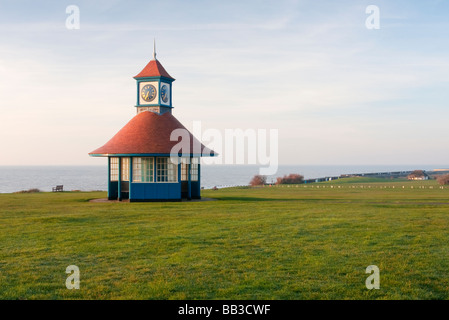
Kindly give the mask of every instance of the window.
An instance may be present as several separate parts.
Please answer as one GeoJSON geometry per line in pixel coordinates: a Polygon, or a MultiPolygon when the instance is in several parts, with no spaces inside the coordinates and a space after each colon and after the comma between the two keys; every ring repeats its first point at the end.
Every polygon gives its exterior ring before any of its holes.
{"type": "Polygon", "coordinates": [[[181,181],[188,181],[188,168],[189,160],[191,160],[191,167],[190,171],[191,177],[191,181],[198,181],[198,177],[199,167],[198,168],[199,162],[199,158],[188,158],[185,157],[181,158],[181,181]]]}
{"type": "Polygon", "coordinates": [[[191,172],[190,170],[191,176],[191,181],[198,181],[199,165],[199,158],[192,158],[191,161],[191,172]]]}
{"type": "Polygon", "coordinates": [[[154,182],[154,158],[140,158],[136,157],[134,158],[133,159],[133,181],[136,182],[154,182]]]}
{"type": "Polygon", "coordinates": [[[121,180],[124,181],[129,181],[129,158],[125,157],[123,158],[121,158],[121,174],[122,172],[121,180]]]}
{"type": "Polygon", "coordinates": [[[118,168],[119,158],[117,157],[111,157],[110,160],[110,181],[118,181],[118,172],[119,174],[118,168]]]}
{"type": "Polygon", "coordinates": [[[177,164],[172,162],[170,158],[157,158],[156,161],[156,181],[159,182],[177,182],[177,164]]]}
{"type": "Polygon", "coordinates": [[[178,178],[178,172],[177,167],[178,169],[178,165],[177,163],[173,163],[168,157],[168,181],[171,182],[177,182],[178,178]]]}
{"type": "Polygon", "coordinates": [[[181,159],[181,181],[188,181],[188,166],[189,158],[184,157],[182,158],[181,159]]]}

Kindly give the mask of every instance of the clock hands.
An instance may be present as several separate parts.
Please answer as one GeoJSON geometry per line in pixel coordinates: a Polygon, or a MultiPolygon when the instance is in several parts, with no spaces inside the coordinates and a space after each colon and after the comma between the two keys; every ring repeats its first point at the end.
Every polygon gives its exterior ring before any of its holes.
{"type": "Polygon", "coordinates": [[[141,95],[142,99],[149,102],[153,100],[156,94],[156,89],[151,85],[146,85],[142,88],[141,95]]]}

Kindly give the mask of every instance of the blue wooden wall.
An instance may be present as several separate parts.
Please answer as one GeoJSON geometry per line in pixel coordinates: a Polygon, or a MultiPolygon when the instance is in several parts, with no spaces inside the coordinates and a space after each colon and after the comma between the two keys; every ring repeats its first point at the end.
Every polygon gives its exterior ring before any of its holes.
{"type": "MultiPolygon", "coordinates": [[[[172,183],[165,182],[163,183],[148,183],[130,182],[129,191],[130,191],[129,196],[130,201],[142,201],[175,200],[181,200],[181,165],[178,166],[178,182],[172,183]]],[[[118,181],[109,181],[108,192],[108,200],[116,200],[118,197],[118,181]]],[[[201,181],[191,181],[191,198],[196,199],[201,199],[201,181]]],[[[199,164],[198,174],[200,180],[200,165],[199,164]]],[[[132,169],[131,171],[130,177],[132,180],[132,169]]]]}
{"type": "Polygon", "coordinates": [[[181,200],[181,182],[175,183],[131,183],[130,200],[181,200]]]}
{"type": "Polygon", "coordinates": [[[109,181],[108,194],[108,199],[111,200],[116,200],[118,197],[118,182],[116,181],[109,181]]]}

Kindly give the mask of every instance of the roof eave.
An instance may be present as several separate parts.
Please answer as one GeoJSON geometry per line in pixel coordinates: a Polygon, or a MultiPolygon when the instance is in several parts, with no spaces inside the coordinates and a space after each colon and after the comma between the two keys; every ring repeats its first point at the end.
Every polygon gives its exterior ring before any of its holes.
{"type": "Polygon", "coordinates": [[[131,157],[129,156],[136,157],[156,157],[154,156],[163,157],[169,157],[174,156],[183,157],[187,156],[200,157],[215,157],[219,155],[218,153],[194,154],[196,153],[184,154],[174,154],[154,153],[89,153],[89,156],[94,157],[108,157],[112,156],[117,157],[131,157]]]}

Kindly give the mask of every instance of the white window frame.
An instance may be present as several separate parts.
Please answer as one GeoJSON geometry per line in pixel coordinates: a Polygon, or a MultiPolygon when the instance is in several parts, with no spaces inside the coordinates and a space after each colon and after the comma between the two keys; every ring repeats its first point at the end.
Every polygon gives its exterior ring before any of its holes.
{"type": "Polygon", "coordinates": [[[133,183],[154,183],[155,181],[155,164],[154,157],[133,157],[133,183]],[[148,167],[148,174],[149,175],[145,174],[145,178],[148,177],[148,181],[144,180],[142,180],[144,171],[147,171],[145,170],[144,170],[143,159],[147,159],[145,161],[151,162],[150,163],[148,167]]]}
{"type": "Polygon", "coordinates": [[[110,157],[110,171],[109,173],[110,177],[110,181],[118,181],[119,175],[119,157],[110,157]]]}
{"type": "Polygon", "coordinates": [[[181,181],[188,181],[188,168],[189,158],[185,157],[182,157],[181,160],[181,181]]]}
{"type": "Polygon", "coordinates": [[[130,164],[129,157],[122,157],[121,160],[121,172],[122,176],[121,177],[121,181],[124,181],[129,182],[129,176],[130,164]]]}
{"type": "Polygon", "coordinates": [[[177,183],[178,181],[178,163],[174,163],[172,162],[170,157],[157,157],[155,163],[155,182],[158,183],[177,183]],[[160,166],[165,166],[163,165],[167,166],[164,168],[160,166]],[[162,177],[162,181],[158,180],[162,177]]]}
{"type": "Polygon", "coordinates": [[[200,162],[198,157],[193,157],[195,158],[191,158],[191,168],[190,173],[191,177],[191,181],[199,181],[199,164],[200,162]]]}

